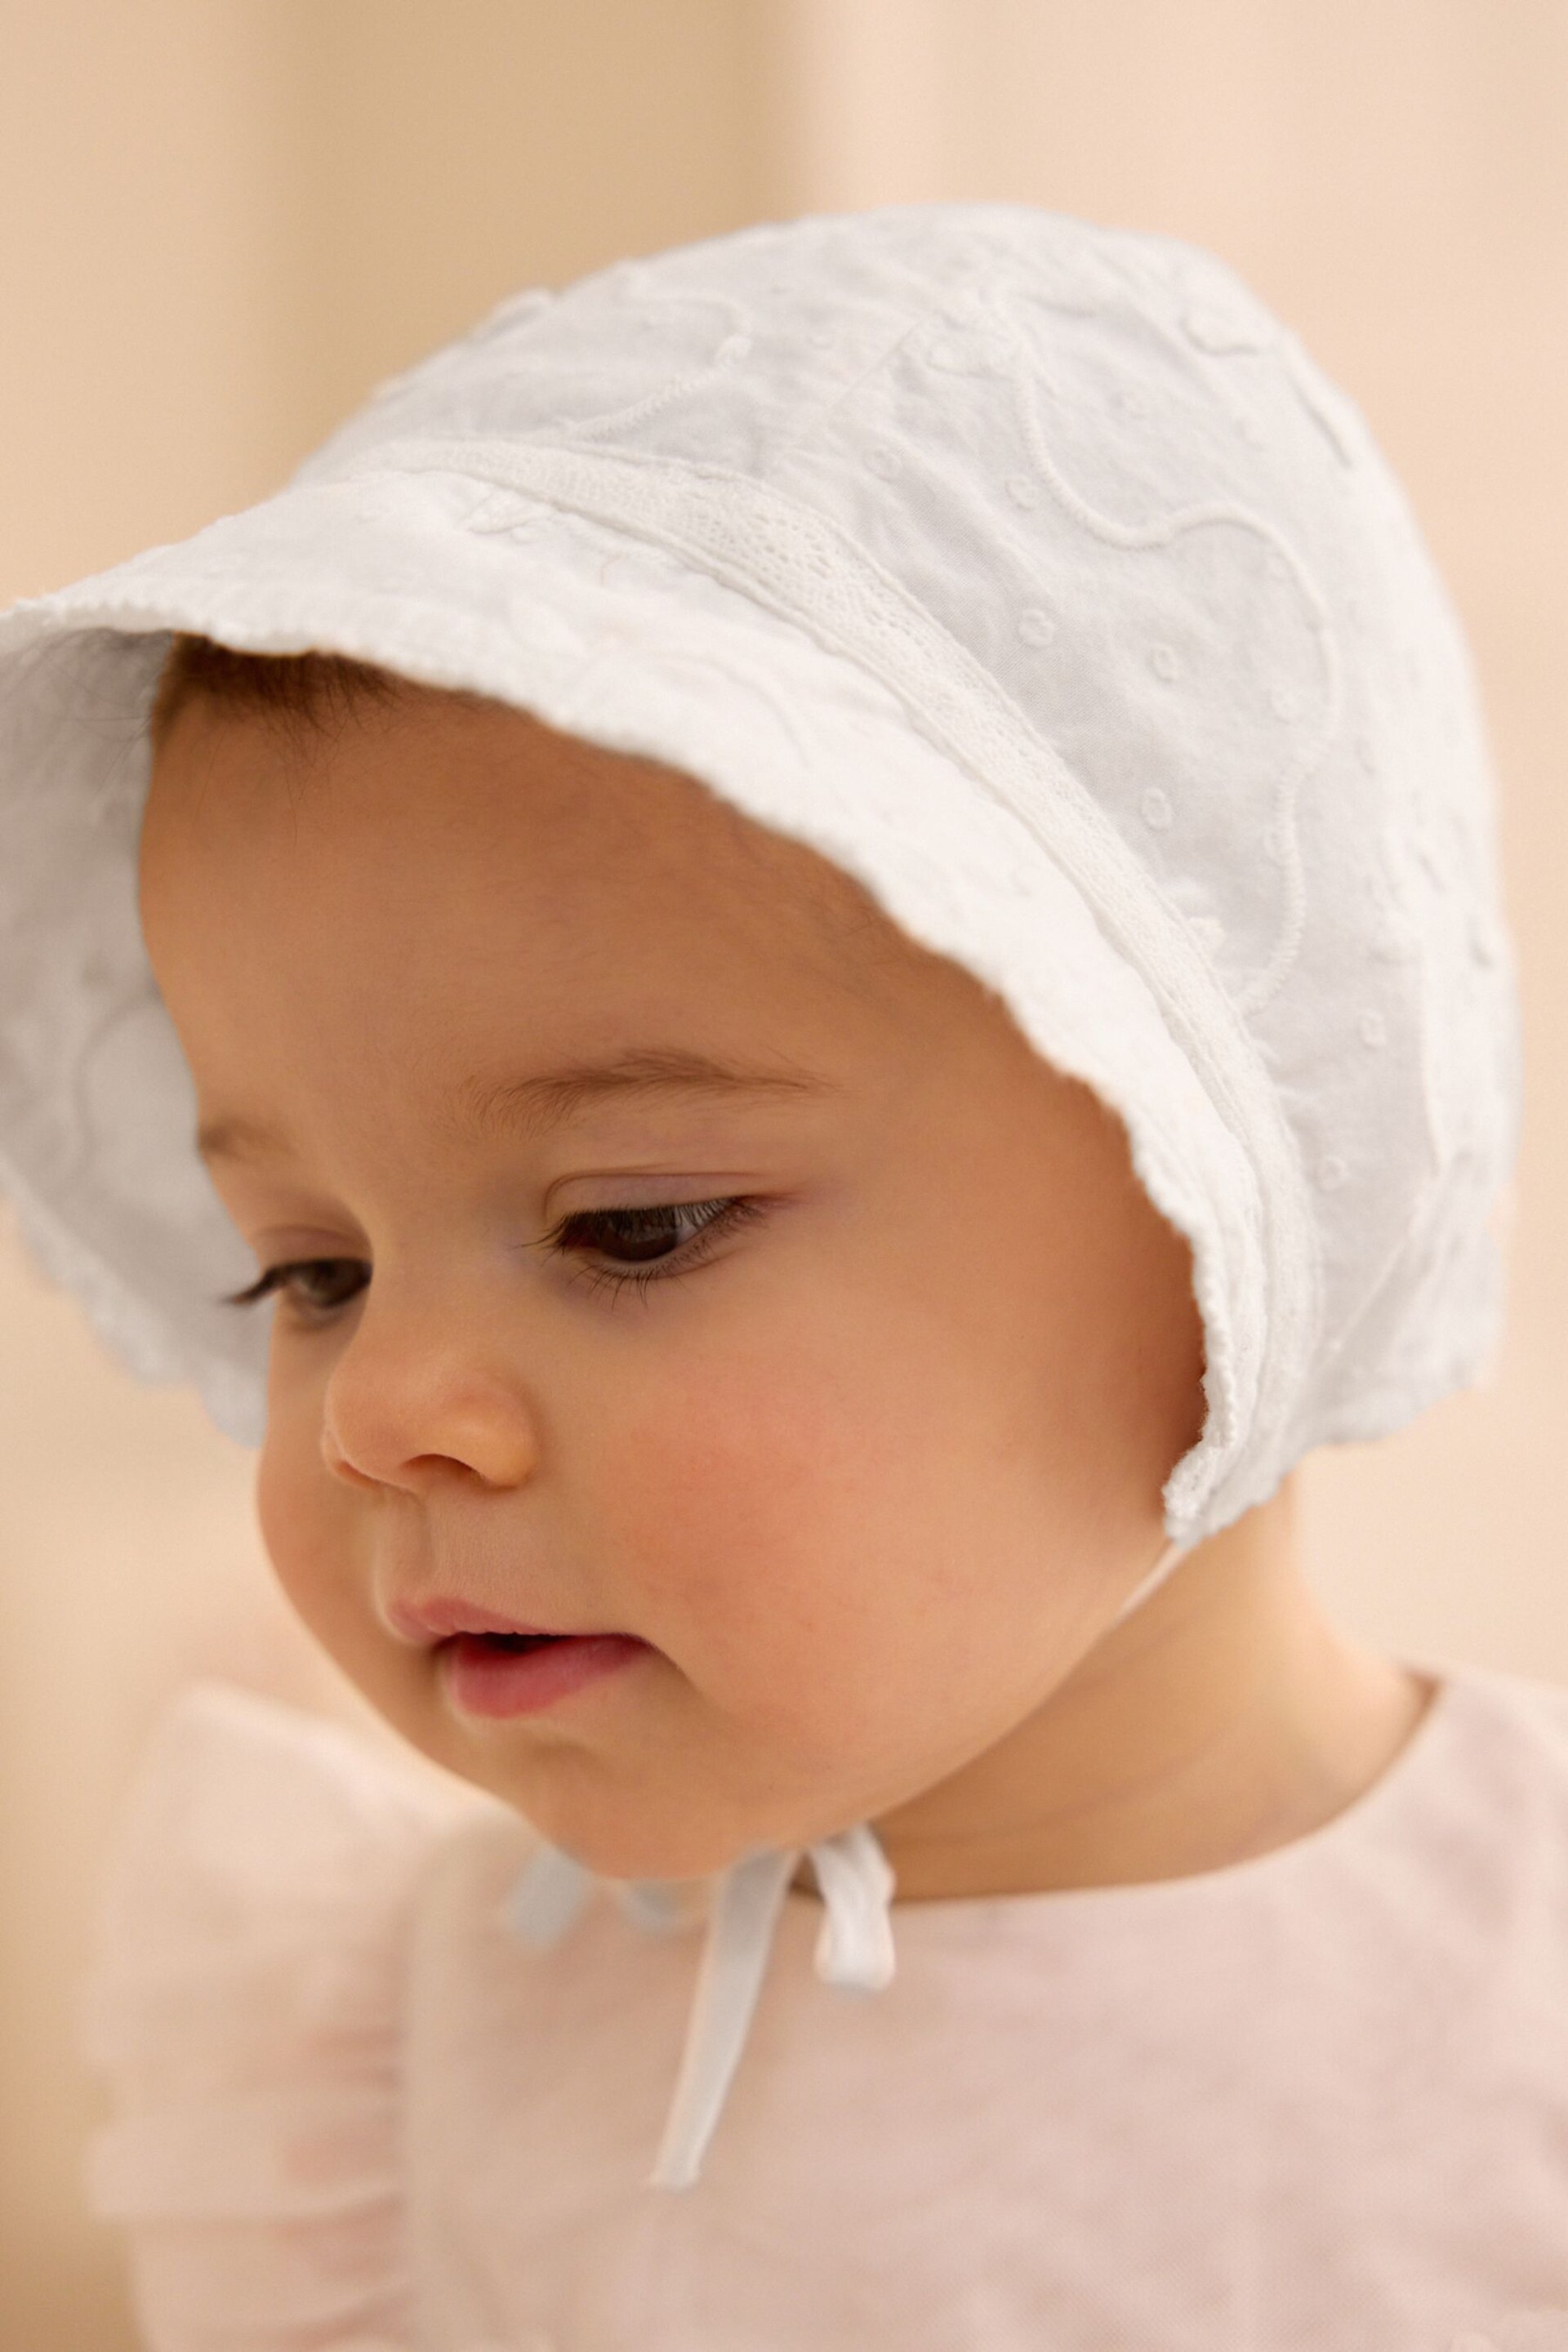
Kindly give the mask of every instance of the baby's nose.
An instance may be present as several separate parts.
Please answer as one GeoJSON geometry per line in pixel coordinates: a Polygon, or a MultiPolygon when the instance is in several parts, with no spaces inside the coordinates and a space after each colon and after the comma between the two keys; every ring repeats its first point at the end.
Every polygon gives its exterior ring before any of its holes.
{"type": "Polygon", "coordinates": [[[423,1494],[456,1474],[500,1489],[519,1486],[534,1475],[539,1453],[535,1414],[518,1376],[481,1334],[372,1311],[367,1307],[331,1372],[323,1396],[320,1446],[328,1471],[350,1484],[423,1494]]]}

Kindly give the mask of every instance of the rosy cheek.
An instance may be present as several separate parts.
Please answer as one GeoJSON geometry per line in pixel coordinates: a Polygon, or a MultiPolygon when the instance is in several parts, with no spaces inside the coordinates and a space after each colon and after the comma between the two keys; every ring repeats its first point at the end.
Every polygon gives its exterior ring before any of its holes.
{"type": "Polygon", "coordinates": [[[825,1636],[859,1601],[853,1568],[875,1473],[817,1369],[775,1358],[757,1367],[715,1367],[707,1376],[664,1383],[637,1417],[622,1421],[615,1462],[605,1462],[597,1476],[608,1556],[625,1562],[657,1641],[661,1625],[694,1677],[710,1670],[727,1684],[764,1682],[774,1663],[825,1636]]]}

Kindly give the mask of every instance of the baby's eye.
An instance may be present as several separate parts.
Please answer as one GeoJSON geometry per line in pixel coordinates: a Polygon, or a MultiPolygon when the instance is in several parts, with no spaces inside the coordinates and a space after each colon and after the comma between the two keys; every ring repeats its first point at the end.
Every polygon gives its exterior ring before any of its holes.
{"type": "Polygon", "coordinates": [[[363,1261],[347,1258],[332,1258],[282,1263],[266,1269],[252,1286],[228,1297],[225,1303],[241,1307],[256,1303],[275,1291],[284,1294],[306,1320],[326,1318],[343,1306],[364,1286],[369,1272],[363,1261]]]}
{"type": "Polygon", "coordinates": [[[740,1197],[580,1212],[568,1215],[544,1237],[546,1246],[557,1255],[587,1262],[581,1268],[595,1285],[645,1286],[651,1281],[686,1271],[701,1263],[709,1247],[728,1232],[764,1213],[763,1202],[740,1197]]]}
{"type": "Polygon", "coordinates": [[[555,1247],[570,1252],[589,1251],[622,1263],[643,1264],[671,1255],[721,1211],[725,1203],[711,1202],[582,1212],[564,1219],[552,1237],[555,1247]]]}
{"type": "MultiPolygon", "coordinates": [[[[763,1203],[742,1197],[579,1212],[566,1217],[544,1237],[544,1247],[563,1257],[601,1263],[582,1268],[596,1284],[645,1284],[658,1277],[666,1260],[672,1275],[700,1264],[707,1245],[735,1227],[763,1213],[763,1203]]],[[[283,1262],[267,1269],[247,1288],[227,1296],[223,1303],[241,1307],[256,1304],[275,1291],[287,1298],[292,1310],[306,1323],[328,1321],[366,1286],[371,1270],[363,1261],[344,1257],[283,1262]]]]}

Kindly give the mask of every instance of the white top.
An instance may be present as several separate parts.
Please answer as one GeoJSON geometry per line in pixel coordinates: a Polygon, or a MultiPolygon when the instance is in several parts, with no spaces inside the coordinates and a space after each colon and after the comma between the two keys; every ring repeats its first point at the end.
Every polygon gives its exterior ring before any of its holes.
{"type": "Polygon", "coordinates": [[[95,2203],[130,2223],[148,2343],[164,2352],[1564,2352],[1568,2340],[1568,1692],[1468,1669],[1448,1676],[1410,1745],[1373,1790],[1322,1830],[1265,1856],[1212,1874],[1132,1887],[893,1905],[897,1972],[881,1991],[846,1993],[818,1980],[824,1906],[787,1891],[750,2033],[697,2184],[678,2193],[648,2186],[699,1975],[704,1889],[676,1923],[597,1887],[553,1941],[541,1940],[539,1841],[490,1801],[432,1791],[348,1732],[234,1691],[204,1689],[177,1707],[150,1760],[117,1861],[90,1997],[91,2042],[120,2110],[94,2150],[95,2203]],[[513,1924],[520,1874],[533,1885],[532,1942],[513,1924]]]}

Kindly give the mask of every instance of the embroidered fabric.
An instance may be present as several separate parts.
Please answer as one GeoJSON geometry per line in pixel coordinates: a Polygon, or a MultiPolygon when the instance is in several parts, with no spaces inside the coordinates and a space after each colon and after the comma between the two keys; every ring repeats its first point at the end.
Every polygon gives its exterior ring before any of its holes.
{"type": "Polygon", "coordinates": [[[850,868],[910,932],[997,988],[1033,1042],[1119,1112],[1150,1196],[1190,1242],[1207,1349],[1205,1428],[1166,1488],[1167,1532],[1194,1541],[1264,1497],[1310,1444],[1381,1434],[1487,1368],[1500,1305],[1497,1227],[1516,1132],[1517,1038],[1509,951],[1499,912],[1486,754],[1465,646],[1400,496],[1356,412],[1220,263],[1186,247],[1009,206],[926,206],[767,227],[598,274],[557,298],[527,294],[382,391],[272,499],[0,619],[0,1181],[45,1271],[77,1291],[107,1339],[143,1376],[195,1381],[222,1425],[253,1442],[260,1429],[261,1341],[209,1303],[247,1272],[189,1143],[189,1089],[141,948],[132,878],[149,701],[168,630],[191,627],[259,651],[319,645],[515,702],[608,745],[664,759],[850,868]]]}

